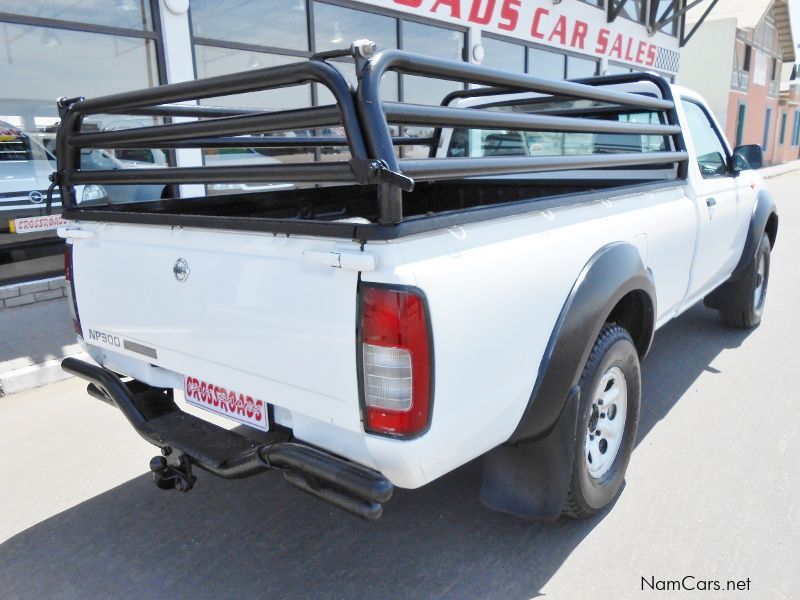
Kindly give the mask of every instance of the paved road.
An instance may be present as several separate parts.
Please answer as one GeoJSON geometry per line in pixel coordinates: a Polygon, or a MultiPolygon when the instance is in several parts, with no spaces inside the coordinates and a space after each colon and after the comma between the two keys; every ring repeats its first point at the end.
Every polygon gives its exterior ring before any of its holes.
{"type": "Polygon", "coordinates": [[[190,495],[158,492],[145,472],[152,450],[131,432],[114,410],[85,396],[82,385],[72,380],[0,400],[0,542],[0,598],[17,598],[399,598],[527,598],[539,595],[557,599],[675,597],[665,592],[641,591],[641,578],[676,579],[749,580],[750,591],[725,594],[683,592],[678,597],[798,598],[800,593],[797,571],[800,534],[800,445],[797,338],[800,333],[798,267],[800,256],[800,205],[796,202],[800,173],[772,180],[782,217],[764,325],[753,333],[721,329],[714,313],[698,306],[660,331],[643,369],[645,396],[639,442],[628,473],[626,489],[614,506],[594,519],[543,524],[525,522],[484,510],[477,501],[479,467],[473,463],[416,492],[398,491],[379,523],[363,523],[288,488],[273,474],[237,483],[204,478],[190,495]]]}

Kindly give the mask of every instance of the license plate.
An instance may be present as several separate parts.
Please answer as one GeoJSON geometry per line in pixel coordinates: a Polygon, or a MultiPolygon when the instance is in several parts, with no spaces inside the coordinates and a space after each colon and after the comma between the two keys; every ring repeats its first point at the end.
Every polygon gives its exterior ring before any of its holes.
{"type": "Polygon", "coordinates": [[[63,219],[60,214],[32,217],[20,218],[9,221],[9,228],[12,233],[24,233],[51,230],[67,225],[69,222],[63,219]]]}
{"type": "Polygon", "coordinates": [[[236,390],[228,388],[191,376],[184,376],[184,398],[190,404],[205,409],[215,414],[223,416],[264,431],[269,431],[268,406],[266,402],[236,390]]]}

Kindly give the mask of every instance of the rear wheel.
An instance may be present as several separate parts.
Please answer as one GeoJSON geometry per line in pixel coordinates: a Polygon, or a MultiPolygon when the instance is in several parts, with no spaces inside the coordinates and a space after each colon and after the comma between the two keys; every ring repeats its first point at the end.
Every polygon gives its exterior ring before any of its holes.
{"type": "Polygon", "coordinates": [[[769,278],[771,244],[768,237],[765,233],[762,237],[752,268],[747,280],[750,284],[736,290],[742,297],[733,299],[737,305],[744,306],[743,310],[732,310],[724,308],[720,308],[720,317],[723,324],[730,327],[747,329],[756,327],[760,324],[764,309],[769,278]]]}
{"type": "Polygon", "coordinates": [[[609,504],[620,491],[635,440],[640,408],[641,388],[638,354],[629,333],[623,328],[612,324],[606,324],[594,344],[580,379],[581,399],[571,481],[563,515],[575,518],[590,516],[609,504]]]}

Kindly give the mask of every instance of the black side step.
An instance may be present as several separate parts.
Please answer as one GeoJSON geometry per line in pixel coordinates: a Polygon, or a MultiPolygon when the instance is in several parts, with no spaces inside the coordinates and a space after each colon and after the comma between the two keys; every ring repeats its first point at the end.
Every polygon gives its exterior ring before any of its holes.
{"type": "Polygon", "coordinates": [[[173,400],[171,390],[150,387],[137,381],[124,382],[118,375],[106,369],[72,358],[66,358],[62,363],[63,370],[90,381],[87,391],[90,395],[119,408],[137,432],[147,441],[160,448],[165,458],[154,459],[154,475],[160,487],[165,487],[164,480],[184,482],[179,488],[188,491],[192,486],[191,466],[196,466],[215,475],[230,479],[252,476],[272,468],[283,468],[286,481],[293,486],[363,518],[374,520],[381,516],[383,504],[392,497],[393,485],[378,472],[310,446],[294,442],[257,443],[238,433],[222,428],[182,411],[173,400]]]}

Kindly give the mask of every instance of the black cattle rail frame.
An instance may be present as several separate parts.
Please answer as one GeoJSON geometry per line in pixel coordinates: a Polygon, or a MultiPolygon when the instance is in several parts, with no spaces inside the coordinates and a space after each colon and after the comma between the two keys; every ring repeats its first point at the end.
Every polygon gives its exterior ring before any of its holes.
{"type": "MultiPolygon", "coordinates": [[[[58,168],[52,179],[60,186],[65,218],[209,226],[198,217],[182,216],[182,223],[167,223],[173,215],[137,213],[116,206],[113,211],[76,205],[72,187],[82,184],[186,184],[254,182],[345,183],[377,186],[379,224],[371,228],[396,228],[403,220],[403,192],[411,192],[415,182],[572,169],[659,165],[677,166],[678,179],[685,177],[687,156],[669,84],[661,77],[644,72],[568,81],[554,80],[396,50],[375,51],[373,43],[355,42],[350,49],[320,54],[303,63],[284,65],[95,98],[59,99],[60,122],[57,143],[58,168]],[[392,137],[390,125],[500,129],[554,132],[656,135],[670,139],[671,151],[552,156],[503,156],[406,159],[396,157],[396,146],[430,144],[432,156],[439,138],[392,137]],[[346,146],[350,160],[282,164],[148,168],[85,171],[80,169],[81,149],[273,147],[305,147],[346,146]],[[507,113],[448,106],[453,97],[500,95],[531,92],[549,94],[555,99],[577,99],[608,103],[607,111],[654,111],[660,116],[658,125],[585,118],[586,112],[552,111],[537,114],[507,113]],[[203,99],[310,84],[324,85],[334,97],[336,104],[282,111],[207,106],[193,103],[203,99]],[[381,77],[389,71],[482,86],[448,95],[439,107],[383,101],[380,95],[381,77]],[[109,113],[169,117],[166,124],[114,131],[82,132],[81,125],[86,116],[109,113]],[[284,137],[263,135],[271,132],[343,126],[345,137],[284,137]],[[353,55],[359,84],[354,91],[340,71],[325,59],[353,55]],[[607,89],[615,84],[649,82],[658,89],[662,97],[607,89]]],[[[295,230],[283,219],[238,219],[241,228],[287,233],[295,230]]],[[[344,224],[303,221],[304,226],[317,225],[316,233],[333,233],[344,224]]],[[[378,232],[363,239],[392,237],[378,232]]]]}

